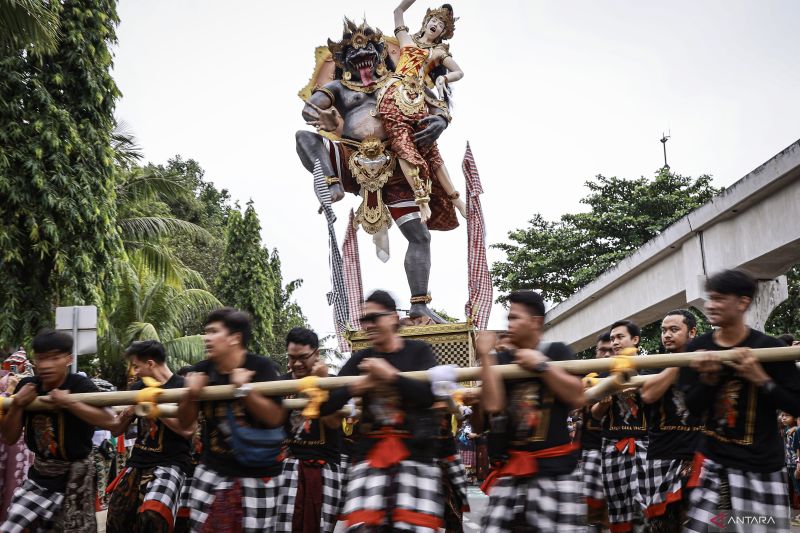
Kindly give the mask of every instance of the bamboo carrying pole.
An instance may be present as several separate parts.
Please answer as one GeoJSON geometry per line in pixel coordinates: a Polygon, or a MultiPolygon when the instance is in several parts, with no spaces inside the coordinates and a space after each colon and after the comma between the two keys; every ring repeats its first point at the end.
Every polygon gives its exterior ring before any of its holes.
{"type": "MultiPolygon", "coordinates": [[[[673,354],[657,354],[628,357],[631,367],[638,369],[645,369],[688,366],[699,353],[677,353],[673,354]]],[[[105,407],[136,404],[138,391],[118,391],[114,392],[78,393],[71,395],[77,400],[90,405],[105,407]]],[[[601,359],[557,361],[549,363],[570,373],[582,376],[591,372],[607,372],[612,370],[619,364],[615,356],[601,359]]],[[[256,382],[251,384],[252,391],[267,396],[285,396],[299,392],[298,380],[284,380],[280,381],[256,382]]],[[[800,358],[800,346],[754,349],[750,351],[762,362],[794,361],[800,358]]],[[[235,386],[231,385],[205,386],[199,396],[199,400],[226,400],[234,398],[235,386]]],[[[519,379],[537,376],[535,372],[526,371],[516,364],[494,366],[493,369],[504,379],[519,379]]],[[[360,376],[335,377],[319,378],[316,385],[319,389],[328,390],[349,386],[358,380],[360,376]]],[[[156,399],[156,403],[175,403],[181,400],[187,392],[186,388],[163,389],[156,399]]],[[[475,381],[480,379],[481,367],[455,368],[456,381],[475,381]]],[[[51,402],[38,398],[25,408],[34,411],[54,410],[54,406],[51,402]]],[[[705,356],[716,356],[723,362],[734,360],[735,354],[730,350],[701,352],[705,356]]],[[[428,371],[400,372],[403,377],[421,381],[429,381],[428,371]]],[[[5,412],[11,404],[12,398],[2,398],[2,408],[5,412]]]]}
{"type": "Polygon", "coordinates": [[[588,404],[596,403],[600,401],[604,398],[617,392],[629,388],[640,388],[649,380],[657,375],[632,376],[626,379],[622,372],[601,379],[598,384],[586,389],[585,396],[588,404]]]}

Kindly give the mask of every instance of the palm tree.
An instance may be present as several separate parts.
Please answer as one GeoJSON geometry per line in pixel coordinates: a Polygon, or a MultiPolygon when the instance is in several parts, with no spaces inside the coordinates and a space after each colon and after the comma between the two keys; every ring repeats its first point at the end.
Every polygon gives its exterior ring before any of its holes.
{"type": "Polygon", "coordinates": [[[124,350],[131,342],[139,340],[158,340],[164,344],[170,365],[175,369],[199,361],[205,354],[201,335],[187,335],[211,310],[222,306],[219,300],[205,289],[183,285],[178,287],[150,271],[144,262],[136,260],[134,255],[134,261],[126,266],[122,278],[122,284],[115,309],[108,316],[109,326],[100,340],[97,369],[103,377],[118,386],[124,386],[127,376],[127,364],[123,357],[124,350]]]}
{"type": "Polygon", "coordinates": [[[123,357],[124,350],[132,342],[138,340],[158,340],[165,345],[169,362],[174,368],[196,362],[204,356],[204,347],[201,336],[193,334],[209,311],[223,305],[208,290],[207,284],[199,273],[185,265],[176,255],[170,241],[176,237],[186,237],[193,242],[208,242],[215,237],[198,225],[171,216],[166,200],[189,199],[192,194],[179,176],[162,172],[152,167],[140,167],[141,153],[132,135],[125,131],[124,125],[118,125],[112,136],[118,179],[116,191],[117,230],[123,245],[124,254],[114,267],[120,282],[118,298],[113,302],[107,301],[102,312],[108,326],[102,330],[96,364],[100,374],[116,385],[124,387],[127,376],[127,363],[123,357]]]}
{"type": "Polygon", "coordinates": [[[54,52],[57,46],[58,28],[58,15],[57,10],[59,2],[54,2],[39,0],[0,0],[0,49],[6,51],[27,49],[32,53],[38,55],[54,52]]]}

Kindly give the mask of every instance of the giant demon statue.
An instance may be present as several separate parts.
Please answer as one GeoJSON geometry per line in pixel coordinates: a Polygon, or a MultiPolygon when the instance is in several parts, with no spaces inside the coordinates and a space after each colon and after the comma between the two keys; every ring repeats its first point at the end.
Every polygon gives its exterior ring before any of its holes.
{"type": "MultiPolygon", "coordinates": [[[[320,163],[334,201],[342,200],[345,192],[361,195],[362,201],[356,213],[356,223],[373,236],[380,250],[386,239],[386,232],[393,220],[408,241],[405,268],[412,297],[410,317],[427,317],[436,322],[444,322],[427,305],[430,301],[428,290],[431,263],[430,230],[451,230],[458,226],[453,201],[458,199],[457,192],[445,190],[439,180],[428,180],[424,202],[406,179],[395,154],[390,150],[389,141],[381,120],[377,115],[378,94],[394,80],[394,66],[387,52],[387,45],[381,32],[363,23],[359,26],[346,19],[343,35],[339,42],[327,41],[336,66],[334,81],[315,88],[302,111],[304,119],[324,132],[335,133],[327,136],[309,131],[298,131],[296,135],[297,152],[307,171],[313,172],[316,160],[320,163]],[[430,218],[424,221],[420,213],[421,202],[430,207],[430,218]]],[[[448,109],[428,88],[424,88],[427,115],[416,121],[413,141],[423,150],[433,144],[449,123],[448,109]]]]}

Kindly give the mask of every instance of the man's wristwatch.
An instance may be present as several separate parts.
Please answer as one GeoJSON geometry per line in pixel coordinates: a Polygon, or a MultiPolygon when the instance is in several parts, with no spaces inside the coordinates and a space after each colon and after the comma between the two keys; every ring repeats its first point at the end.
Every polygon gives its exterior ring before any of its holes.
{"type": "Polygon", "coordinates": [[[250,393],[252,389],[252,384],[247,383],[240,386],[235,390],[233,395],[235,399],[240,399],[246,397],[250,393]]]}
{"type": "Polygon", "coordinates": [[[543,373],[547,371],[550,367],[549,362],[547,361],[541,361],[533,367],[533,371],[539,373],[543,373]]]}

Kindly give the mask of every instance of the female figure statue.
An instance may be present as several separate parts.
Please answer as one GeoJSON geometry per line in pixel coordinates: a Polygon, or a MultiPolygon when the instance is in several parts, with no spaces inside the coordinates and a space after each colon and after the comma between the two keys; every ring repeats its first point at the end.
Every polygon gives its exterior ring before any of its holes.
{"type": "Polygon", "coordinates": [[[449,47],[444,41],[453,36],[455,21],[452,8],[448,3],[435,10],[428,9],[421,30],[412,35],[404,22],[404,13],[416,0],[403,0],[394,12],[396,28],[395,32],[401,48],[401,54],[393,78],[386,85],[379,97],[377,109],[390,142],[392,150],[397,157],[403,173],[415,194],[415,200],[420,209],[421,219],[425,222],[432,216],[429,204],[432,194],[445,195],[466,219],[466,207],[453,184],[435,142],[427,145],[415,145],[414,133],[424,129],[429,105],[446,110],[447,85],[463,78],[463,72],[450,55],[449,47]],[[433,98],[425,94],[425,77],[433,73],[439,98],[433,98]],[[435,175],[436,183],[431,181],[435,175]]]}

